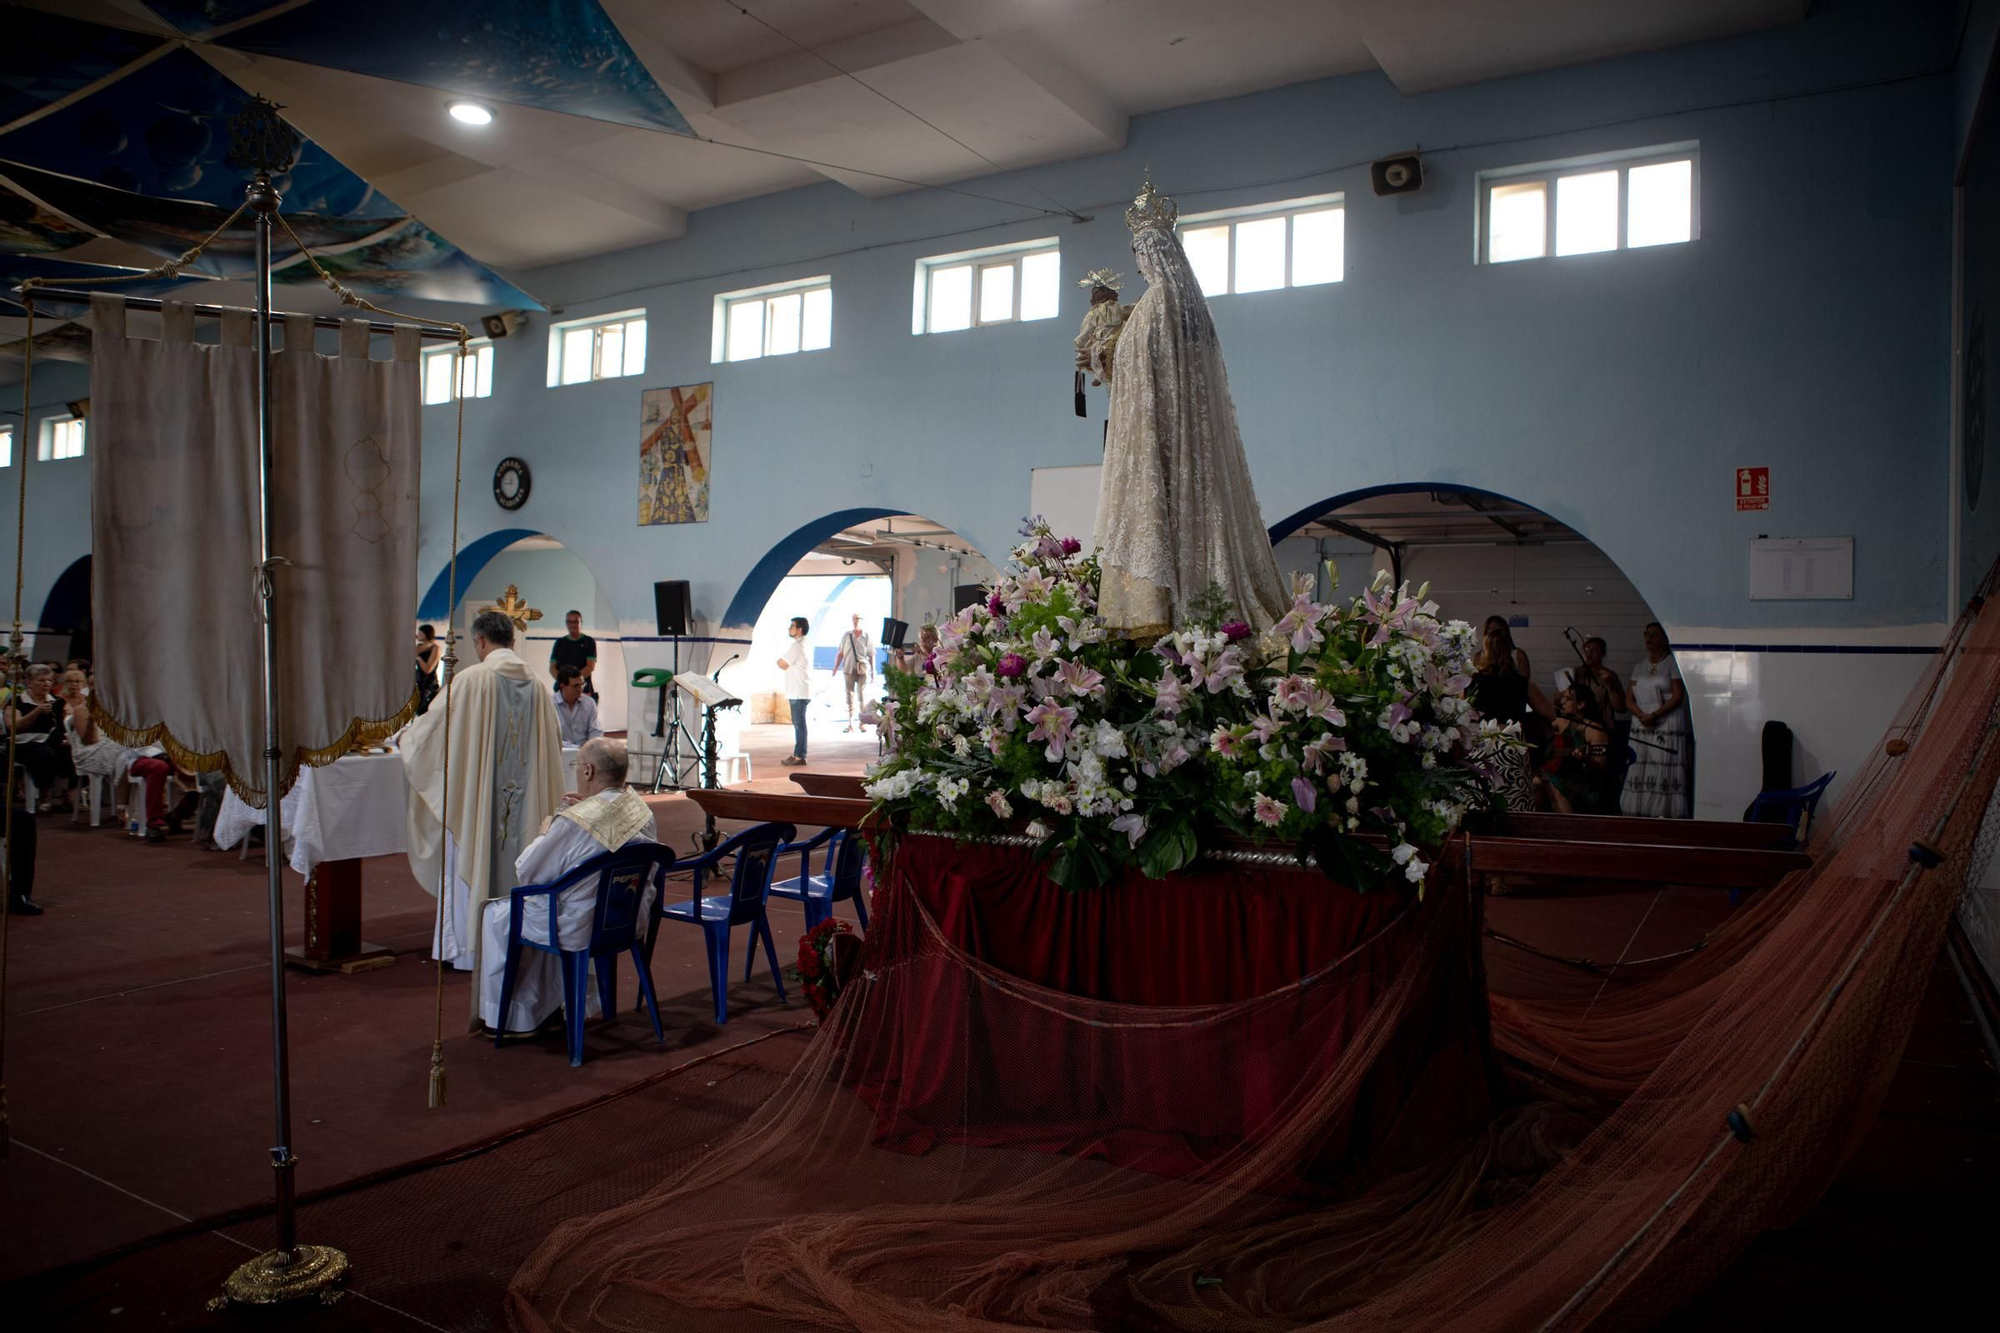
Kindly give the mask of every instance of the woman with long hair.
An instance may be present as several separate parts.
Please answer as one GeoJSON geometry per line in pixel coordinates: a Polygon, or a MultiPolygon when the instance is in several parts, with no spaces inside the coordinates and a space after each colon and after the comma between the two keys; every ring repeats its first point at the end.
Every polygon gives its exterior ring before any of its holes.
{"type": "Polygon", "coordinates": [[[443,647],[436,642],[434,626],[427,623],[418,627],[415,648],[415,671],[418,696],[417,713],[420,717],[426,712],[440,690],[438,667],[443,647]]]}
{"type": "MultiPolygon", "coordinates": [[[[1482,628],[1482,644],[1486,635],[1497,630],[1504,641],[1505,653],[1513,663],[1516,671],[1521,676],[1532,681],[1532,673],[1528,654],[1514,644],[1507,618],[1495,613],[1487,618],[1482,628]]],[[[1484,656],[1484,647],[1480,655],[1484,656]]]]}
{"type": "MultiPolygon", "coordinates": [[[[1524,732],[1538,727],[1538,719],[1553,717],[1554,710],[1537,686],[1517,668],[1512,642],[1504,623],[1497,626],[1488,620],[1481,651],[1474,659],[1475,671],[1465,695],[1480,717],[1520,724],[1524,732]]],[[[1504,750],[1498,757],[1500,769],[1495,788],[1510,811],[1523,812],[1535,809],[1533,778],[1525,752],[1504,750]]]]}
{"type": "Polygon", "coordinates": [[[1623,814],[1642,817],[1691,818],[1693,740],[1685,689],[1663,627],[1653,621],[1644,630],[1647,658],[1634,668],[1627,695],[1633,719],[1630,740],[1634,758],[1624,783],[1619,805],[1623,814]]]}

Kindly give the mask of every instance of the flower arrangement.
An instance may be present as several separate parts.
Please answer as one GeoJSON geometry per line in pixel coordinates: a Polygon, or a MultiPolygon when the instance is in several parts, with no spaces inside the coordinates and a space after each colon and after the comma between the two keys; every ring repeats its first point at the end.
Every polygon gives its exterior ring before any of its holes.
{"type": "Polygon", "coordinates": [[[830,916],[801,938],[798,953],[798,969],[802,986],[815,1017],[822,1020],[831,1009],[852,973],[859,956],[859,942],[848,922],[830,916]]]}
{"type": "Polygon", "coordinates": [[[1147,646],[1112,634],[1096,614],[1099,569],[1094,555],[1031,519],[1013,555],[1017,570],[999,580],[988,598],[939,626],[939,645],[915,674],[894,674],[877,722],[892,751],[869,771],[868,794],[889,827],[993,834],[1027,818],[1056,882],[1072,889],[1095,888],[1133,865],[1156,879],[1190,864],[1218,831],[1288,846],[1363,892],[1398,876],[1421,887],[1428,866],[1422,849],[1440,846],[1472,804],[1490,800],[1491,759],[1501,748],[1522,747],[1518,723],[1481,722],[1466,700],[1475,632],[1464,621],[1440,622],[1423,589],[1390,588],[1386,574],[1347,608],[1313,602],[1310,581],[1300,580],[1291,608],[1264,634],[1232,619],[1219,592],[1197,600],[1183,627],[1147,646]]]}

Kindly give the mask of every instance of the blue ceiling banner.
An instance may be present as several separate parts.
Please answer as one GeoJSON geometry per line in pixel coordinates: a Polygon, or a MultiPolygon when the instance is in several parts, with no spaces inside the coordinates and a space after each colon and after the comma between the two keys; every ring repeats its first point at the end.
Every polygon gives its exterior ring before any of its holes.
{"type": "MultiPolygon", "coordinates": [[[[410,216],[375,219],[331,218],[292,209],[288,199],[283,211],[287,221],[326,266],[350,286],[372,296],[412,298],[538,310],[541,303],[410,216]]],[[[216,205],[138,195],[0,160],[0,185],[34,197],[103,234],[167,258],[178,256],[215,230],[228,214],[216,205]]],[[[238,226],[218,237],[186,272],[210,278],[249,278],[255,272],[254,231],[247,216],[238,226]]],[[[311,283],[319,280],[282,230],[273,240],[274,282],[311,283]]]]}
{"type": "MultiPolygon", "coordinates": [[[[343,246],[323,248],[313,244],[313,255],[339,282],[372,295],[539,311],[547,309],[540,301],[473,259],[413,217],[385,233],[343,246]]],[[[303,256],[274,265],[273,282],[310,285],[320,280],[303,256]]]]}
{"type": "MultiPolygon", "coordinates": [[[[597,0],[316,0],[220,35],[218,46],[418,85],[491,102],[522,105],[644,129],[692,136],[694,131],[642,63],[597,0]]],[[[215,26],[208,12],[270,8],[250,3],[217,6],[209,0],[156,0],[149,7],[190,35],[215,26]]]]}
{"type": "Polygon", "coordinates": [[[264,13],[285,7],[274,0],[146,0],[146,7],[182,34],[192,38],[205,39],[218,30],[264,13]]]}
{"type": "MultiPolygon", "coordinates": [[[[215,231],[230,211],[209,203],[150,197],[0,160],[0,183],[104,234],[170,259],[181,254],[215,231]]],[[[406,216],[359,219],[330,218],[293,208],[287,198],[282,212],[308,247],[351,244],[408,221],[406,216]]],[[[234,229],[217,237],[188,271],[215,278],[243,278],[254,274],[254,230],[247,214],[234,229]]],[[[274,239],[274,257],[283,258],[296,251],[281,231],[274,239]]]]}
{"type": "Polygon", "coordinates": [[[16,254],[52,254],[75,248],[94,238],[94,233],[56,212],[0,184],[0,252],[16,254]]]}
{"type": "MultiPolygon", "coordinates": [[[[191,51],[178,50],[20,129],[0,135],[0,158],[80,177],[135,194],[235,208],[243,199],[250,172],[227,165],[230,122],[250,96],[191,51]]],[[[318,146],[305,139],[291,168],[276,181],[291,207],[328,216],[389,219],[404,212],[318,146]]]]}
{"type": "Polygon", "coordinates": [[[74,94],[166,43],[163,38],[65,18],[40,10],[10,5],[0,6],[0,25],[7,39],[0,43],[0,128],[74,94]]]}

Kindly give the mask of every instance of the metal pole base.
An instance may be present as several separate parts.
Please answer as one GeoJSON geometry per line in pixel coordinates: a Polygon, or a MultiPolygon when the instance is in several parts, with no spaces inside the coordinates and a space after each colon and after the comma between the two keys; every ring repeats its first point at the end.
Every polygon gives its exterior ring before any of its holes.
{"type": "Polygon", "coordinates": [[[290,1256],[279,1250],[268,1251],[242,1264],[224,1283],[222,1294],[207,1302],[206,1310],[217,1314],[232,1305],[272,1306],[312,1297],[329,1306],[341,1299],[350,1267],[346,1254],[331,1247],[300,1244],[290,1256]]]}

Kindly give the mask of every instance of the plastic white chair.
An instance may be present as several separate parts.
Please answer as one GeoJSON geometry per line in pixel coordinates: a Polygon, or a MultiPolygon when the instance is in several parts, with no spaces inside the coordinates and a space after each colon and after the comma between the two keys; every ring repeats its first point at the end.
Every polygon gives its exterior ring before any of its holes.
{"type": "Polygon", "coordinates": [[[716,714],[716,782],[723,785],[752,780],[751,759],[741,746],[742,720],[736,710],[727,710],[716,714]]]}
{"type": "Polygon", "coordinates": [[[129,776],[124,816],[128,836],[143,836],[146,823],[143,812],[145,808],[145,780],[138,776],[129,776]]]}
{"type": "Polygon", "coordinates": [[[84,808],[73,808],[71,822],[75,823],[87,808],[89,827],[100,827],[103,810],[110,807],[115,813],[116,803],[110,778],[92,773],[84,773],[79,775],[84,801],[84,808]]]}

